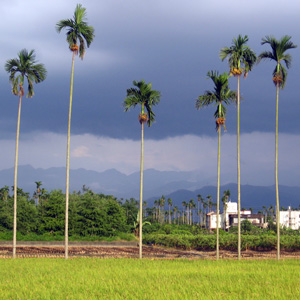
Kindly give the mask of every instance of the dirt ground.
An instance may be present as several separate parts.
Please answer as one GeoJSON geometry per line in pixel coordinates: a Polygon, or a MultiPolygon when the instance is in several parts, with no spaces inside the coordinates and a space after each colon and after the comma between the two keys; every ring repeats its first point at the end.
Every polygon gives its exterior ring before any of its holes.
{"type": "MultiPolygon", "coordinates": [[[[138,247],[107,246],[103,247],[99,246],[69,246],[69,258],[82,257],[116,258],[139,258],[139,251],[138,247]]],[[[185,259],[215,259],[216,255],[216,251],[181,251],[181,250],[165,248],[153,246],[143,246],[143,257],[151,259],[176,259],[180,258],[185,259]]],[[[64,257],[64,247],[60,246],[19,246],[17,249],[17,257],[23,258],[28,257],[64,257]]],[[[246,251],[242,251],[242,259],[276,259],[276,251],[254,251],[248,250],[246,251]]],[[[12,258],[12,246],[0,246],[0,258],[12,258]]],[[[281,259],[289,258],[300,259],[300,251],[289,252],[285,251],[281,251],[281,259]]],[[[235,252],[220,250],[220,259],[237,259],[237,253],[235,252]]]]}

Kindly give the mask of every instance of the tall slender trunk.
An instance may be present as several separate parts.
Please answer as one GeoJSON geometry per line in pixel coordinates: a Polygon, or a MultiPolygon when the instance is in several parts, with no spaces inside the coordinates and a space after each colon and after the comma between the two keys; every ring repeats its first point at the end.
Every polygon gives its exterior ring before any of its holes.
{"type": "Polygon", "coordinates": [[[238,258],[240,261],[241,257],[241,215],[240,217],[241,209],[241,193],[240,172],[240,75],[238,75],[237,78],[237,174],[238,194],[238,258]]]}
{"type": "Polygon", "coordinates": [[[73,83],[74,69],[75,55],[75,51],[73,51],[72,64],[71,75],[70,92],[69,109],[68,124],[67,145],[66,166],[66,191],[65,212],[65,259],[68,259],[68,221],[69,215],[68,217],[69,207],[69,177],[70,157],[70,143],[71,123],[72,104],[73,88],[73,83]]]}
{"type": "Polygon", "coordinates": [[[142,121],[141,126],[141,152],[140,171],[140,198],[139,217],[139,257],[141,260],[142,256],[142,220],[143,222],[142,216],[143,206],[142,208],[143,198],[143,165],[144,147],[144,124],[142,121]]]}
{"type": "Polygon", "coordinates": [[[198,225],[200,225],[200,203],[198,200],[198,208],[197,212],[198,218],[198,225]]]}
{"type": "Polygon", "coordinates": [[[18,163],[18,159],[19,139],[20,124],[21,110],[21,105],[22,97],[20,94],[19,100],[18,115],[17,124],[16,139],[15,156],[15,160],[14,179],[14,205],[13,212],[14,210],[13,219],[13,258],[16,258],[16,242],[17,222],[17,179],[18,163]]]}
{"type": "Polygon", "coordinates": [[[220,161],[221,143],[221,126],[219,126],[218,131],[219,136],[218,137],[218,157],[217,176],[217,219],[216,230],[217,234],[216,249],[216,258],[218,261],[219,257],[219,207],[220,189],[220,161]]]}
{"type": "Polygon", "coordinates": [[[277,83],[276,90],[276,122],[275,141],[275,178],[276,198],[276,213],[277,233],[277,260],[280,260],[280,222],[279,203],[279,197],[278,178],[278,119],[279,99],[279,83],[277,83]]]}
{"type": "Polygon", "coordinates": [[[227,228],[227,218],[226,220],[227,214],[227,204],[225,205],[224,216],[224,228],[225,232],[227,228]]]}

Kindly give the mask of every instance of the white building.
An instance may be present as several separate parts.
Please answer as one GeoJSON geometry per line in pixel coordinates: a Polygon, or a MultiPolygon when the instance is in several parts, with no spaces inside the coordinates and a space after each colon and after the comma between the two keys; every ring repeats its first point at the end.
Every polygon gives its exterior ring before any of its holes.
{"type": "Polygon", "coordinates": [[[280,211],[280,225],[284,227],[293,229],[294,230],[298,230],[300,227],[300,211],[292,211],[290,206],[289,209],[286,211],[280,211]]]}
{"type": "MultiPolygon", "coordinates": [[[[207,218],[206,217],[207,223],[207,228],[211,229],[209,230],[216,229],[217,227],[217,213],[213,211],[210,212],[206,214],[207,218]]],[[[224,227],[221,225],[224,224],[223,218],[224,218],[223,214],[219,214],[219,228],[220,228],[224,227]]]]}
{"type": "MultiPolygon", "coordinates": [[[[232,226],[237,226],[238,222],[238,207],[236,202],[231,202],[230,200],[227,204],[226,213],[219,214],[219,228],[228,229],[232,226]]],[[[240,215],[241,219],[241,221],[245,220],[249,220],[253,225],[257,226],[262,227],[264,222],[264,216],[260,214],[251,214],[251,210],[243,210],[240,215]]],[[[208,213],[206,218],[207,222],[207,226],[210,230],[218,228],[217,227],[217,213],[213,211],[209,213],[208,213]]]]}

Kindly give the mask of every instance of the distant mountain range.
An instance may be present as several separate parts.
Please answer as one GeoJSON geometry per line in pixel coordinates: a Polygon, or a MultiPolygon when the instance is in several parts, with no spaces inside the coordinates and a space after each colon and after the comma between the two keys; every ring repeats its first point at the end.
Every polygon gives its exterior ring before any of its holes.
{"type": "MultiPolygon", "coordinates": [[[[163,195],[167,198],[172,198],[173,205],[177,205],[180,209],[183,201],[196,200],[199,193],[205,198],[209,194],[216,202],[216,187],[211,185],[212,179],[203,179],[203,175],[200,171],[188,172],[164,171],[159,171],[152,169],[144,170],[144,198],[152,207],[153,201],[163,195]]],[[[139,171],[129,175],[126,175],[114,169],[107,170],[103,172],[99,172],[82,169],[70,170],[70,191],[77,191],[82,189],[83,185],[92,189],[94,192],[106,194],[125,199],[134,198],[138,199],[139,195],[139,171]]],[[[61,167],[45,169],[40,168],[36,169],[29,165],[24,165],[18,167],[18,187],[22,188],[25,192],[33,193],[36,188],[35,181],[42,181],[44,188],[49,191],[56,189],[60,189],[65,190],[65,168],[61,167]]],[[[261,209],[263,205],[268,206],[272,205],[275,206],[275,186],[269,186],[265,187],[261,186],[241,185],[242,207],[248,208],[252,208],[256,211],[261,209]]],[[[300,186],[296,187],[280,186],[280,205],[285,207],[290,206],[295,207],[299,207],[300,203],[300,186]]],[[[14,168],[11,168],[0,171],[0,187],[6,185],[13,186],[14,168]]],[[[221,196],[223,191],[229,189],[231,192],[231,200],[236,203],[237,195],[237,184],[230,183],[221,187],[221,196]]]]}
{"type": "MultiPolygon", "coordinates": [[[[140,177],[140,173],[136,172],[130,175],[126,175],[114,169],[110,169],[103,172],[99,172],[83,169],[78,169],[74,170],[70,169],[70,191],[81,190],[84,185],[96,192],[115,196],[119,198],[135,198],[139,197],[140,177]]],[[[179,189],[193,190],[203,186],[207,183],[198,179],[202,177],[200,172],[186,172],[164,171],[159,171],[152,169],[144,170],[144,198],[146,199],[153,196],[171,193],[179,189]]],[[[55,189],[65,189],[65,183],[66,169],[63,167],[58,167],[46,169],[36,169],[29,165],[23,165],[18,167],[18,187],[22,188],[24,191],[32,193],[36,188],[35,181],[42,181],[44,188],[49,191],[55,189]]],[[[6,185],[13,186],[14,171],[14,167],[0,171],[0,186],[6,185]]]]}
{"type": "MultiPolygon", "coordinates": [[[[247,209],[252,208],[254,212],[262,210],[262,206],[270,207],[272,204],[275,209],[276,202],[275,186],[263,186],[241,185],[241,207],[247,209]]],[[[204,199],[210,194],[213,198],[213,202],[216,202],[217,194],[217,190],[216,186],[206,186],[192,191],[184,189],[177,190],[167,195],[164,195],[166,199],[171,198],[173,205],[177,205],[182,210],[182,201],[188,201],[192,199],[197,203],[197,195],[201,195],[204,199]]],[[[280,207],[286,207],[290,206],[300,210],[300,187],[279,186],[279,191],[280,207]]],[[[221,199],[224,191],[229,189],[231,194],[230,198],[232,202],[237,202],[237,184],[230,183],[220,187],[220,207],[222,212],[222,204],[221,199]]],[[[147,200],[151,203],[158,198],[152,197],[147,200]]]]}

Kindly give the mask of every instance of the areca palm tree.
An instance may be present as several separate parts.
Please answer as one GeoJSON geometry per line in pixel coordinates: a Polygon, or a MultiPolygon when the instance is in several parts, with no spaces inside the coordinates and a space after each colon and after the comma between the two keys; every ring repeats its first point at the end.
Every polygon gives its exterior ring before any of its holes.
{"type": "MultiPolygon", "coordinates": [[[[185,221],[184,222],[185,211],[185,207],[186,209],[188,205],[186,201],[182,201],[183,213],[183,225],[185,221]]],[[[187,225],[187,222],[186,223],[187,225]]]]}
{"type": "Polygon", "coordinates": [[[169,221],[168,219],[170,225],[171,223],[171,214],[172,200],[173,199],[169,198],[167,200],[169,208],[169,221]]]}
{"type": "Polygon", "coordinates": [[[208,212],[206,212],[208,204],[206,201],[203,201],[203,219],[204,227],[206,228],[207,227],[206,220],[206,213],[208,212]]]}
{"type": "MultiPolygon", "coordinates": [[[[149,128],[155,120],[155,115],[151,107],[158,104],[160,100],[160,92],[152,89],[152,84],[150,83],[147,84],[144,80],[138,81],[133,81],[134,88],[127,89],[127,96],[124,101],[123,106],[127,112],[131,107],[135,107],[137,105],[141,105],[141,111],[138,118],[141,125],[141,152],[140,175],[140,204],[139,208],[140,212],[140,218],[142,218],[143,188],[143,171],[144,149],[144,125],[146,122],[149,128]]],[[[139,241],[139,257],[142,258],[142,226],[140,226],[139,241]]]]}
{"type": "Polygon", "coordinates": [[[17,257],[16,256],[16,241],[17,219],[17,181],[18,159],[19,139],[21,108],[22,97],[24,96],[24,89],[23,87],[25,78],[27,79],[28,85],[28,90],[27,97],[31,98],[34,94],[33,83],[39,83],[46,79],[47,72],[43,64],[37,63],[35,59],[35,51],[31,50],[29,53],[25,48],[18,53],[18,58],[12,59],[7,61],[5,65],[5,69],[9,74],[9,80],[12,85],[12,93],[19,97],[18,117],[17,122],[16,140],[15,157],[14,184],[14,209],[13,232],[13,258],[17,257]]]}
{"type": "Polygon", "coordinates": [[[158,222],[158,209],[159,201],[158,200],[154,200],[155,212],[155,218],[158,222]]]}
{"type": "Polygon", "coordinates": [[[223,205],[224,219],[224,230],[228,229],[227,228],[227,222],[226,218],[227,206],[228,200],[231,194],[229,188],[227,191],[226,189],[223,193],[222,201],[223,205]]]}
{"type": "Polygon", "coordinates": [[[288,69],[291,65],[292,58],[291,55],[286,53],[286,51],[297,47],[291,40],[291,36],[285,35],[280,40],[276,40],[274,36],[267,36],[263,38],[261,44],[270,44],[272,51],[265,51],[260,54],[258,59],[259,63],[262,59],[269,59],[275,61],[276,65],[273,74],[273,81],[276,87],[276,117],[275,140],[275,177],[276,199],[276,212],[277,234],[277,259],[280,260],[280,221],[279,208],[280,210],[279,201],[278,176],[278,121],[279,99],[279,88],[283,89],[285,85],[287,77],[287,71],[282,63],[284,63],[288,69]]]}
{"type": "Polygon", "coordinates": [[[173,209],[174,217],[174,223],[177,224],[177,215],[178,207],[176,206],[175,205],[173,209]]]}
{"type": "Polygon", "coordinates": [[[79,54],[79,58],[83,59],[87,47],[89,47],[92,42],[94,38],[94,28],[88,25],[86,21],[86,10],[81,4],[77,4],[74,14],[73,19],[69,19],[61,20],[56,24],[56,29],[59,34],[63,29],[67,30],[67,36],[66,40],[72,53],[72,64],[71,73],[70,94],[69,104],[68,127],[67,141],[66,174],[66,201],[65,224],[65,258],[68,259],[68,221],[69,199],[69,175],[70,153],[70,143],[71,121],[72,104],[73,92],[73,86],[74,68],[75,56],[79,54]]]}
{"type": "Polygon", "coordinates": [[[211,212],[213,201],[212,197],[213,196],[209,195],[205,198],[207,198],[207,204],[208,212],[211,212]]]}
{"type": "Polygon", "coordinates": [[[220,163],[221,141],[221,131],[222,125],[226,131],[225,123],[225,119],[227,108],[224,106],[236,101],[236,93],[230,90],[228,80],[230,76],[226,73],[220,74],[216,71],[211,71],[206,74],[214,83],[214,91],[206,91],[204,95],[199,96],[196,102],[196,108],[199,109],[208,106],[212,104],[218,107],[217,108],[214,114],[216,121],[216,129],[218,132],[218,164],[217,171],[218,175],[217,184],[217,243],[216,247],[217,253],[217,259],[219,259],[219,216],[220,182],[220,163]]]}
{"type": "Polygon", "coordinates": [[[202,209],[202,207],[200,209],[200,203],[201,205],[202,206],[204,200],[202,196],[200,195],[202,194],[198,194],[197,197],[198,205],[198,209],[197,213],[198,217],[198,225],[202,224],[201,223],[201,219],[200,212],[202,209]]]}
{"type": "Polygon", "coordinates": [[[190,213],[189,214],[190,216],[189,225],[193,225],[193,210],[194,208],[195,210],[196,206],[194,199],[191,199],[188,204],[189,205],[189,209],[190,213]]]}
{"type": "Polygon", "coordinates": [[[35,182],[36,186],[37,189],[35,193],[35,198],[37,199],[37,203],[39,203],[40,199],[39,198],[41,189],[40,188],[42,184],[42,183],[41,181],[37,181],[35,182]]]}
{"type": "Polygon", "coordinates": [[[241,198],[240,159],[240,77],[244,72],[244,78],[246,78],[248,74],[252,69],[257,59],[254,51],[249,48],[246,44],[248,41],[248,37],[246,34],[243,38],[240,34],[237,39],[234,37],[231,48],[225,47],[220,50],[219,57],[224,61],[228,56],[228,60],[230,69],[230,74],[237,77],[237,174],[238,196],[238,259],[242,258],[241,257],[241,221],[240,217],[241,205],[241,198]]]}
{"type": "Polygon", "coordinates": [[[165,201],[165,197],[163,194],[162,196],[159,200],[159,222],[162,223],[164,222],[164,216],[163,218],[164,212],[165,201]]]}

